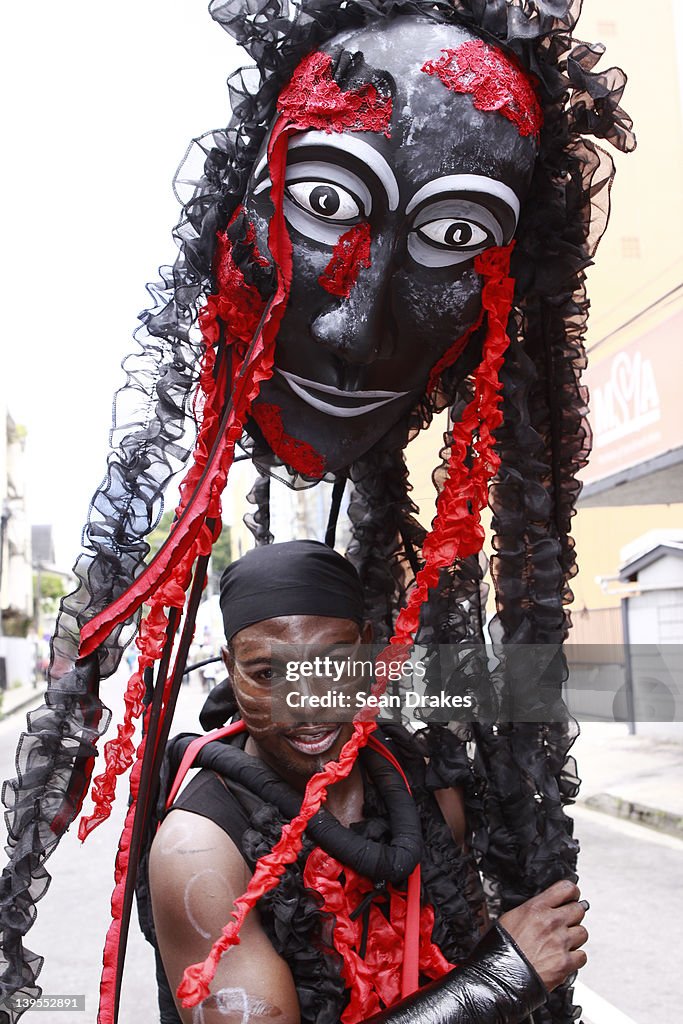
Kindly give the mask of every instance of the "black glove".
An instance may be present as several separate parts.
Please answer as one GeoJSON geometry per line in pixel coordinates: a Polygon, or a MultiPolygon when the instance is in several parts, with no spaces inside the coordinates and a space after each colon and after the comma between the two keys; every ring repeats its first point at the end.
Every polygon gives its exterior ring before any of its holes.
{"type": "Polygon", "coordinates": [[[393,1007],[369,1018],[374,1024],[521,1024],[529,1014],[546,1001],[548,993],[540,978],[501,925],[495,925],[485,935],[468,958],[458,968],[414,993],[393,1007]]]}

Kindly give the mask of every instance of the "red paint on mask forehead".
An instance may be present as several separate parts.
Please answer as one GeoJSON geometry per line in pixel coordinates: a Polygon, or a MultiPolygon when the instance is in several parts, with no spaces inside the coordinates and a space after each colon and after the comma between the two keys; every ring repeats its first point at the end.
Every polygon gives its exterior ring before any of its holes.
{"type": "Polygon", "coordinates": [[[370,227],[367,221],[354,226],[342,236],[334,247],[330,261],[318,281],[321,286],[332,295],[343,297],[349,297],[351,290],[357,279],[361,267],[369,268],[371,264],[370,248],[371,240],[370,227]]]}
{"type": "Polygon", "coordinates": [[[302,60],[296,69],[290,82],[282,91],[278,100],[278,111],[295,127],[302,130],[311,129],[340,132],[345,130],[382,132],[388,136],[392,110],[392,97],[380,94],[372,83],[364,84],[356,90],[343,91],[334,80],[332,73],[332,59],[329,54],[314,52],[302,60]]]}
{"type": "Polygon", "coordinates": [[[542,111],[531,80],[507,55],[478,39],[473,39],[465,42],[455,49],[444,49],[440,58],[435,61],[426,61],[421,70],[429,75],[437,76],[448,89],[454,92],[471,95],[475,107],[480,110],[498,112],[516,125],[521,136],[538,135],[543,123],[542,111]]]}

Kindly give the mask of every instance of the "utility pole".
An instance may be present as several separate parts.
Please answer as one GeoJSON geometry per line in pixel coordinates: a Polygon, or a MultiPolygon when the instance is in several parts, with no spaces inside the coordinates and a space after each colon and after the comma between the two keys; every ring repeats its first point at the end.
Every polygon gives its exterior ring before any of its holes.
{"type": "Polygon", "coordinates": [[[4,636],[3,627],[2,590],[2,586],[4,570],[4,556],[6,532],[6,527],[11,515],[11,511],[7,500],[3,498],[2,510],[0,517],[0,637],[4,636]]]}

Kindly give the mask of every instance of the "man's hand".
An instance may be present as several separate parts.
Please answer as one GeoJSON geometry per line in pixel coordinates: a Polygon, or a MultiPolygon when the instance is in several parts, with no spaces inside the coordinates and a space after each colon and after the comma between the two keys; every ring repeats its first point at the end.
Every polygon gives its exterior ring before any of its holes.
{"type": "Polygon", "coordinates": [[[580,891],[574,883],[564,880],[556,883],[537,896],[501,916],[499,922],[520,948],[534,968],[549,991],[553,990],[587,962],[587,956],[581,948],[587,940],[588,933],[581,923],[587,909],[580,901],[580,891]]]}

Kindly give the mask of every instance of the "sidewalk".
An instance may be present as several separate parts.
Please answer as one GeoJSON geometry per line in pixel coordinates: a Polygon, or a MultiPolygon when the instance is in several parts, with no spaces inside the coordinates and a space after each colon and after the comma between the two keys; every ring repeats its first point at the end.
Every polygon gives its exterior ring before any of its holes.
{"type": "Polygon", "coordinates": [[[0,721],[20,712],[27,711],[43,702],[46,683],[42,680],[34,684],[27,684],[17,687],[12,687],[2,692],[2,700],[0,704],[0,721]]]}
{"type": "Polygon", "coordinates": [[[628,735],[625,725],[614,723],[605,724],[583,723],[581,733],[572,750],[578,765],[578,773],[582,781],[578,802],[595,809],[683,838],[683,743],[661,740],[648,736],[628,735]]]}

